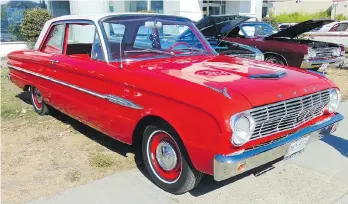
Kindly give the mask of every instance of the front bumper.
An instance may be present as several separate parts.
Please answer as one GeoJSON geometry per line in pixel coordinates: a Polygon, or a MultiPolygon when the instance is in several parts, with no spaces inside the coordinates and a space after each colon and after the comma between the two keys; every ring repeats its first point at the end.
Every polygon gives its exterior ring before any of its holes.
{"type": "Polygon", "coordinates": [[[308,69],[314,68],[318,68],[322,65],[324,64],[333,65],[338,65],[342,63],[343,63],[345,57],[343,56],[341,56],[339,57],[327,59],[313,59],[315,60],[309,59],[304,59],[301,64],[301,68],[308,69]]]}
{"type": "Polygon", "coordinates": [[[342,115],[337,113],[337,114],[312,126],[309,126],[287,136],[283,139],[278,140],[275,142],[253,149],[245,151],[239,154],[234,153],[230,155],[215,155],[214,164],[214,178],[217,182],[237,175],[244,172],[255,168],[279,158],[283,157],[286,153],[291,143],[292,142],[297,140],[304,136],[310,135],[310,138],[308,144],[315,141],[321,139],[324,135],[333,131],[336,129],[338,123],[343,119],[342,115]],[[238,171],[240,165],[244,165],[243,171],[238,171]]]}

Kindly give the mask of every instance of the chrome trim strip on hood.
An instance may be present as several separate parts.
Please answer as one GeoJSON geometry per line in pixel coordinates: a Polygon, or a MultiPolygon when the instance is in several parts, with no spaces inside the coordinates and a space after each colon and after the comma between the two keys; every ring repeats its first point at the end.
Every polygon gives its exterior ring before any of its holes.
{"type": "Polygon", "coordinates": [[[92,95],[99,98],[107,100],[111,102],[122,106],[131,108],[136,109],[142,109],[144,108],[140,106],[131,101],[128,100],[111,94],[102,94],[74,85],[55,79],[51,77],[47,76],[34,72],[15,66],[8,64],[7,63],[8,68],[14,69],[31,75],[45,79],[70,88],[92,95]]]}

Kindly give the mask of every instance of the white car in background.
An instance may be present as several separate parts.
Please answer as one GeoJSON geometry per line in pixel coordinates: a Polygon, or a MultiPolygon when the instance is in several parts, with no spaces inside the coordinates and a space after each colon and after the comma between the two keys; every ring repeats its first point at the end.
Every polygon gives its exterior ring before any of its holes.
{"type": "Polygon", "coordinates": [[[332,42],[332,43],[341,44],[348,48],[348,21],[340,21],[338,22],[334,22],[323,26],[322,28],[315,32],[310,32],[306,34],[311,38],[317,41],[332,42]]]}

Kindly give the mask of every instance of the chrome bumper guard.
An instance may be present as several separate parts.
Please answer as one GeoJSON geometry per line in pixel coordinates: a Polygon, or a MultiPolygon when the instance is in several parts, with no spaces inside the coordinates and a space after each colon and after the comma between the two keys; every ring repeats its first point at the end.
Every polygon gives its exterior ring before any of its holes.
{"type": "Polygon", "coordinates": [[[219,181],[232,177],[244,172],[255,168],[272,161],[284,157],[291,143],[292,142],[297,140],[304,136],[310,135],[309,143],[316,141],[320,139],[326,134],[333,132],[337,126],[338,122],[342,120],[343,116],[337,113],[337,114],[312,126],[309,126],[287,136],[283,139],[278,140],[272,143],[253,149],[247,150],[239,154],[234,153],[230,155],[215,155],[214,162],[214,180],[219,181]],[[239,166],[244,164],[244,171],[238,171],[239,166]]]}
{"type": "Polygon", "coordinates": [[[344,56],[340,56],[340,57],[333,58],[321,60],[316,60],[304,59],[301,64],[301,68],[307,69],[314,68],[319,68],[321,65],[326,64],[333,65],[331,64],[338,65],[344,62],[345,57],[344,56]]]}

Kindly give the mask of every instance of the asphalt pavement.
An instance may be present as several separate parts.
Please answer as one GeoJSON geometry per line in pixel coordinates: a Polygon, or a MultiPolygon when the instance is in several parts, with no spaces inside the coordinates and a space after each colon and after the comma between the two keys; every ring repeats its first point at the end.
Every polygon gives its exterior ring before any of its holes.
{"type": "MultiPolygon", "coordinates": [[[[212,204],[229,203],[248,204],[252,203],[259,204],[301,203],[330,204],[348,204],[348,119],[344,119],[341,123],[337,131],[331,135],[327,135],[323,139],[308,146],[305,152],[290,160],[282,161],[274,164],[275,168],[265,173],[258,176],[251,174],[247,174],[221,182],[214,182],[211,176],[206,176],[198,187],[191,192],[181,195],[172,195],[163,191],[155,186],[143,175],[142,171],[135,169],[130,171],[118,173],[104,178],[75,188],[69,189],[54,196],[49,197],[30,202],[30,204],[75,204],[79,203],[88,204],[118,204],[122,203],[137,204],[158,204],[186,203],[193,204],[212,204]]],[[[339,112],[348,118],[348,101],[341,105],[339,112]]]]}

